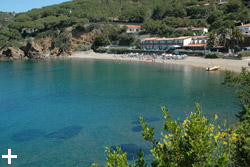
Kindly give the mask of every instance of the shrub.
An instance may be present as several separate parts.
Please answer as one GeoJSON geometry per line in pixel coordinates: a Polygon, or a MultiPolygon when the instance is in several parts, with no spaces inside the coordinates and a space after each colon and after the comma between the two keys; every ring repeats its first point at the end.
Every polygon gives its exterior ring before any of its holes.
{"type": "Polygon", "coordinates": [[[242,68],[242,72],[239,74],[237,74],[231,71],[226,71],[225,76],[225,84],[237,88],[236,92],[240,100],[240,104],[243,110],[239,113],[238,117],[241,119],[240,120],[234,127],[233,125],[232,132],[233,136],[235,139],[231,147],[232,157],[233,161],[232,162],[233,166],[237,166],[241,167],[246,166],[250,166],[250,132],[250,80],[250,72],[246,68],[242,68]]]}
{"type": "Polygon", "coordinates": [[[210,52],[212,53],[207,53],[205,56],[205,58],[211,58],[212,59],[219,58],[219,52],[210,52]]]}
{"type": "Polygon", "coordinates": [[[91,49],[91,46],[89,45],[78,44],[75,49],[75,51],[87,51],[91,49]]]}
{"type": "MultiPolygon", "coordinates": [[[[220,127],[210,123],[202,114],[198,103],[196,106],[196,112],[192,113],[182,123],[178,121],[171,119],[170,115],[166,107],[162,107],[163,115],[166,120],[163,127],[164,132],[161,133],[161,139],[157,140],[154,136],[154,128],[149,128],[147,123],[140,117],[141,124],[143,129],[142,136],[144,140],[148,141],[153,144],[150,151],[152,154],[155,160],[150,164],[154,167],[173,166],[201,167],[202,166],[227,166],[229,159],[228,147],[234,138],[235,137],[229,137],[225,130],[220,127]]],[[[117,151],[107,148],[108,156],[107,160],[106,167],[115,167],[120,165],[118,164],[122,164],[126,167],[143,167],[147,165],[143,159],[143,155],[140,150],[138,153],[139,160],[132,165],[128,165],[128,162],[126,157],[126,153],[122,153],[121,149],[117,147],[117,151]]],[[[215,115],[215,120],[217,120],[219,116],[215,115]]],[[[97,167],[97,164],[92,165],[97,167]]],[[[224,123],[224,128],[226,125],[224,123]]]]}
{"type": "Polygon", "coordinates": [[[237,54],[241,57],[249,57],[250,55],[250,51],[241,51],[237,54]]]}
{"type": "Polygon", "coordinates": [[[178,50],[180,54],[186,54],[194,56],[203,56],[204,52],[199,50],[195,51],[189,50],[177,49],[177,52],[178,50]]]}

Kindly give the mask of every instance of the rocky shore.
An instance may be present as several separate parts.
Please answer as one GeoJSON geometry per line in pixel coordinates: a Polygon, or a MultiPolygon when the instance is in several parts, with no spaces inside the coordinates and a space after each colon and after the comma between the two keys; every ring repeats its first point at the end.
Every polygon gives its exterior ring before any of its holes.
{"type": "Polygon", "coordinates": [[[1,50],[0,51],[0,61],[15,60],[22,60],[35,59],[39,59],[54,58],[60,56],[67,56],[71,55],[73,51],[71,50],[70,49],[65,52],[60,52],[59,48],[53,47],[45,48],[34,41],[30,41],[32,42],[28,42],[24,43],[24,45],[18,48],[19,47],[6,47],[1,50]]]}

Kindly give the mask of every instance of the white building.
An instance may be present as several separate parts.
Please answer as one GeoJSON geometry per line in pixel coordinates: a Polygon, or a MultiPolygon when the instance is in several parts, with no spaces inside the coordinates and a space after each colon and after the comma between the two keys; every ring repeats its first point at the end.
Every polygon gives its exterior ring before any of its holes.
{"type": "Polygon", "coordinates": [[[128,29],[127,28],[127,33],[137,33],[141,32],[141,25],[127,25],[128,29]]]}
{"type": "Polygon", "coordinates": [[[170,47],[178,48],[193,49],[202,49],[206,48],[206,46],[208,38],[207,36],[182,36],[184,37],[170,38],[157,38],[159,37],[151,38],[145,38],[141,40],[141,47],[142,49],[153,50],[165,50],[169,48],[170,47]]]}
{"type": "Polygon", "coordinates": [[[23,28],[21,32],[21,34],[27,33],[28,34],[34,33],[35,32],[39,30],[36,28],[23,28]]]}
{"type": "Polygon", "coordinates": [[[243,35],[248,35],[249,34],[250,36],[250,22],[249,24],[241,25],[242,26],[237,26],[237,28],[241,31],[243,35]]]}

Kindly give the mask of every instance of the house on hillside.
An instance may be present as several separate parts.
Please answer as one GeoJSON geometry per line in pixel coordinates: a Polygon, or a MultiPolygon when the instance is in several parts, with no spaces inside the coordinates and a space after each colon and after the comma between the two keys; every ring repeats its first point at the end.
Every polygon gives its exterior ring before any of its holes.
{"type": "Polygon", "coordinates": [[[237,26],[237,27],[241,32],[243,35],[250,35],[250,22],[249,24],[241,25],[242,26],[237,26]]]}
{"type": "Polygon", "coordinates": [[[206,48],[206,46],[208,38],[207,36],[182,36],[184,37],[170,38],[161,38],[157,37],[153,38],[147,38],[141,39],[141,49],[152,50],[165,50],[169,48],[179,48],[197,50],[202,50],[206,48]]]}
{"type": "Polygon", "coordinates": [[[128,27],[127,32],[128,33],[137,33],[141,32],[141,25],[125,25],[128,27]]]}
{"type": "Polygon", "coordinates": [[[36,28],[23,28],[21,32],[21,34],[31,34],[38,31],[38,29],[36,28]]]}
{"type": "Polygon", "coordinates": [[[180,31],[188,30],[193,31],[194,35],[202,34],[206,35],[204,34],[208,34],[208,28],[204,27],[179,27],[175,30],[180,31]]]}

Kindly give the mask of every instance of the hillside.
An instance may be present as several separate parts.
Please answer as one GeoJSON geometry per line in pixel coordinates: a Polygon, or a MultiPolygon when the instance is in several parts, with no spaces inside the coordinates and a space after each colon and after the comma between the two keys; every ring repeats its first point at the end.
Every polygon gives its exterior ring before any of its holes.
{"type": "Polygon", "coordinates": [[[250,20],[249,0],[231,0],[227,3],[220,5],[218,0],[142,0],[74,0],[38,9],[34,9],[27,12],[17,14],[12,22],[0,31],[0,48],[13,47],[19,48],[27,43],[30,39],[34,40],[51,39],[52,46],[48,48],[57,48],[63,47],[62,52],[69,49],[73,50],[77,47],[83,46],[84,49],[87,43],[92,44],[96,35],[101,35],[102,41],[96,42],[100,45],[110,44],[121,38],[126,38],[121,36],[124,31],[115,27],[116,37],[103,34],[111,34],[114,29],[110,28],[103,28],[103,25],[93,23],[102,21],[106,22],[128,22],[141,23],[146,33],[157,34],[168,37],[184,35],[188,35],[192,34],[188,30],[179,32],[175,31],[177,27],[209,27],[211,32],[219,34],[219,31],[223,32],[223,29],[232,28],[243,23],[248,23],[250,20]],[[71,47],[72,41],[76,41],[79,45],[71,47]],[[99,29],[97,34],[90,32],[97,29],[99,29]],[[88,36],[87,41],[81,41],[82,38],[86,39],[85,35],[88,36]],[[82,35],[77,37],[73,34],[77,33],[82,35]],[[95,34],[95,36],[90,36],[88,34],[95,34]],[[60,40],[65,42],[59,42],[60,40]]]}
{"type": "Polygon", "coordinates": [[[5,26],[7,26],[13,19],[15,15],[15,13],[12,13],[0,12],[0,30],[5,26]]]}

